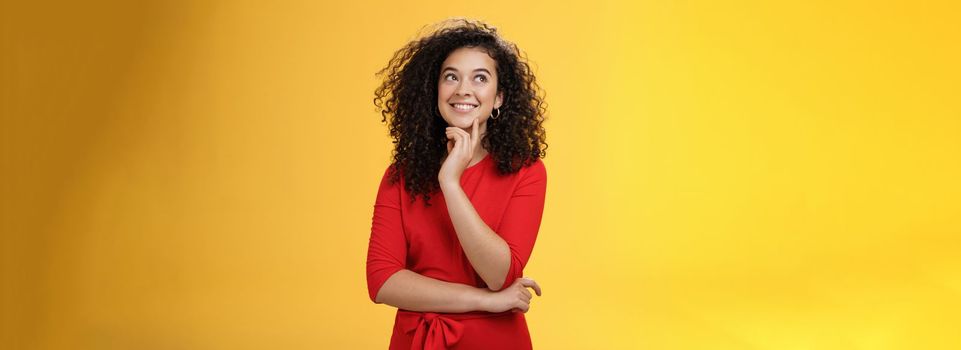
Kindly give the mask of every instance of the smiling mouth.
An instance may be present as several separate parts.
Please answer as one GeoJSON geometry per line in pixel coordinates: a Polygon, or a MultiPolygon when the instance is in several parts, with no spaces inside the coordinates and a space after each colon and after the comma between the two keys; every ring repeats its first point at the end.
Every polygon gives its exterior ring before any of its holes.
{"type": "Polygon", "coordinates": [[[458,111],[465,112],[473,110],[479,106],[474,104],[458,103],[453,103],[455,104],[450,104],[454,109],[458,111]]]}

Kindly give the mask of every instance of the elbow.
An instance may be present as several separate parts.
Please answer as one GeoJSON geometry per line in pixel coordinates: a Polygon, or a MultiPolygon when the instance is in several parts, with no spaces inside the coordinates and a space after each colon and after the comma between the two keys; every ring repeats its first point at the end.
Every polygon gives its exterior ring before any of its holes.
{"type": "Polygon", "coordinates": [[[380,289],[370,291],[369,293],[371,302],[374,304],[384,304],[384,293],[380,293],[385,288],[378,288],[380,289]]]}
{"type": "Polygon", "coordinates": [[[508,287],[514,283],[516,279],[522,276],[523,266],[524,264],[512,253],[511,257],[504,275],[500,278],[494,277],[492,281],[485,280],[488,289],[494,292],[496,292],[508,287]]]}
{"type": "Polygon", "coordinates": [[[513,281],[516,277],[517,273],[514,273],[514,265],[512,262],[503,276],[499,278],[495,277],[491,280],[485,280],[488,289],[494,292],[499,291],[509,286],[513,281]]]}
{"type": "Polygon", "coordinates": [[[400,272],[404,268],[395,267],[390,269],[381,271],[377,273],[368,273],[368,285],[367,283],[369,299],[375,304],[384,304],[385,293],[385,289],[388,289],[389,281],[400,272]]]}
{"type": "Polygon", "coordinates": [[[368,280],[368,296],[372,303],[377,304],[381,304],[382,302],[380,292],[383,288],[383,282],[379,283],[373,282],[375,281],[368,280]]]}
{"type": "Polygon", "coordinates": [[[503,289],[504,285],[502,282],[500,285],[496,285],[488,284],[487,287],[490,291],[497,292],[503,289]]]}
{"type": "Polygon", "coordinates": [[[373,304],[383,304],[385,296],[384,295],[384,287],[386,283],[382,283],[377,285],[369,285],[368,290],[369,298],[373,304]]]}

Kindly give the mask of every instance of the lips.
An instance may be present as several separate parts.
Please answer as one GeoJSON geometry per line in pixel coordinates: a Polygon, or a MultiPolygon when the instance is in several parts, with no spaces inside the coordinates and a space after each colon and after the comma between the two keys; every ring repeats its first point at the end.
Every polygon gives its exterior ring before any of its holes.
{"type": "Polygon", "coordinates": [[[477,108],[479,106],[478,105],[470,103],[453,103],[449,105],[451,105],[455,111],[462,112],[469,112],[477,108]]]}

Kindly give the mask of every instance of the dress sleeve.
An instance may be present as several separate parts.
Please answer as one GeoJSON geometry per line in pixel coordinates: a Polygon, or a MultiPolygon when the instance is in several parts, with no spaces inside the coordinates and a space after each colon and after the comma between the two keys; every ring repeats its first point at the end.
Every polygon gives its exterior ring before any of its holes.
{"type": "Polygon", "coordinates": [[[407,253],[407,243],[405,234],[403,230],[400,201],[401,181],[390,185],[389,176],[391,168],[389,166],[381,181],[375,201],[366,264],[367,285],[370,299],[376,303],[376,296],[385,281],[395,273],[405,268],[407,253]]]}
{"type": "Polygon", "coordinates": [[[546,170],[542,160],[537,160],[520,181],[511,198],[501,222],[498,233],[508,244],[511,256],[510,265],[502,288],[506,288],[518,278],[523,277],[523,270],[532,252],[538,232],[542,217],[544,207],[546,190],[546,170]]]}

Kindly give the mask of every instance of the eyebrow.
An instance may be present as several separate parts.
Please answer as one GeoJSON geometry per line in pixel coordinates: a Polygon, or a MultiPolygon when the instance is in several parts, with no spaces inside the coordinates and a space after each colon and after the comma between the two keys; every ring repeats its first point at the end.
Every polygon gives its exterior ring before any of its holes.
{"type": "MultiPolygon", "coordinates": [[[[485,68],[478,68],[473,70],[475,72],[481,71],[487,73],[488,75],[492,75],[489,70],[488,70],[485,68]]],[[[453,71],[458,72],[458,70],[452,67],[445,67],[442,71],[442,73],[445,72],[449,70],[453,71]]]]}

